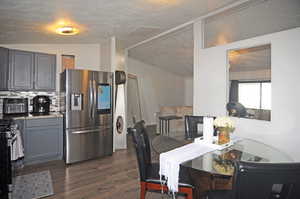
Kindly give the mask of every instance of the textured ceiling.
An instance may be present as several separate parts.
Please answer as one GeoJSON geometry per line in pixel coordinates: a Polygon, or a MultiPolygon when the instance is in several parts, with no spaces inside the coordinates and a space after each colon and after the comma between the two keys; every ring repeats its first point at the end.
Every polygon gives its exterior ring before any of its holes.
{"type": "MultiPolygon", "coordinates": [[[[205,39],[206,46],[220,45],[244,39],[297,27],[300,27],[300,0],[253,0],[234,8],[213,16],[206,19],[204,27],[205,33],[205,39]]],[[[191,29],[185,31],[181,31],[167,35],[162,38],[154,40],[148,43],[143,44],[130,50],[130,56],[143,62],[157,66],[181,75],[190,76],[193,72],[193,37],[191,29]]],[[[250,52],[247,54],[241,55],[237,58],[235,63],[232,63],[232,70],[239,71],[265,69],[269,69],[271,65],[270,50],[260,50],[262,51],[250,52]]]]}
{"type": "Polygon", "coordinates": [[[188,26],[184,28],[177,31],[144,44],[128,51],[130,57],[141,61],[164,69],[165,70],[175,73],[179,75],[188,76],[193,76],[193,26],[188,26]]]}
{"type": "MultiPolygon", "coordinates": [[[[176,74],[186,76],[193,76],[193,30],[192,25],[184,28],[160,38],[156,39],[151,42],[147,43],[132,49],[128,52],[130,57],[141,61],[164,69],[165,70],[176,73],[176,74]]],[[[270,45],[263,45],[250,48],[244,49],[233,50],[228,52],[229,57],[230,69],[231,72],[240,72],[247,71],[266,70],[271,69],[271,49],[270,45]]]]}
{"type": "Polygon", "coordinates": [[[206,14],[214,10],[230,4],[238,0],[84,0],[20,0],[0,0],[0,43],[98,43],[112,36],[116,36],[123,44],[126,47],[148,38],[166,30],[206,14]],[[72,21],[79,26],[82,31],[78,36],[62,36],[56,35],[47,30],[47,26],[63,18],[72,21]]]}
{"type": "Polygon", "coordinates": [[[211,47],[249,38],[281,31],[293,28],[300,27],[300,0],[253,0],[219,14],[210,17],[205,20],[205,47],[211,47]]]}
{"type": "Polygon", "coordinates": [[[228,55],[229,59],[230,67],[230,72],[237,72],[252,71],[263,70],[267,70],[271,69],[271,50],[270,45],[263,45],[265,46],[261,46],[245,49],[235,50],[229,51],[228,55]]]}

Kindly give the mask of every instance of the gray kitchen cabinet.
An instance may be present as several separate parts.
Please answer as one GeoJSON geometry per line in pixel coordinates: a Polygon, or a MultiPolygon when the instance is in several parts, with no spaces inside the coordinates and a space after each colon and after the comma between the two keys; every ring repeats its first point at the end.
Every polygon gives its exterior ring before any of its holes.
{"type": "Polygon", "coordinates": [[[17,50],[9,49],[0,47],[0,90],[5,90],[28,91],[55,91],[56,87],[56,55],[41,53],[32,52],[17,50]]]}
{"type": "Polygon", "coordinates": [[[55,92],[56,72],[56,57],[57,56],[48,54],[40,53],[35,53],[35,63],[34,82],[34,89],[37,90],[49,90],[47,91],[54,90],[55,92]]]}
{"type": "Polygon", "coordinates": [[[32,90],[33,88],[33,82],[34,62],[34,53],[30,52],[23,51],[17,50],[9,50],[9,77],[8,86],[10,90],[32,90]]]}
{"type": "Polygon", "coordinates": [[[9,49],[0,47],[0,90],[6,90],[8,87],[8,75],[9,57],[9,49]]]}
{"type": "Polygon", "coordinates": [[[40,163],[49,161],[62,159],[63,155],[63,118],[59,117],[49,118],[29,119],[25,119],[26,123],[24,133],[24,144],[25,158],[24,160],[26,165],[40,163]]]}

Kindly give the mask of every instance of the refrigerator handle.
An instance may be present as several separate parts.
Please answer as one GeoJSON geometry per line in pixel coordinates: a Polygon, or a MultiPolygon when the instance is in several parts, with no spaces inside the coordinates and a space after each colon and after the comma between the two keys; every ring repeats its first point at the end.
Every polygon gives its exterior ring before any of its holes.
{"type": "Polygon", "coordinates": [[[94,117],[92,116],[93,112],[93,90],[92,86],[93,88],[92,81],[93,80],[89,80],[89,110],[90,108],[89,113],[90,118],[94,117]]]}
{"type": "Polygon", "coordinates": [[[93,91],[94,95],[93,98],[94,96],[93,105],[94,107],[93,108],[94,112],[93,117],[95,116],[96,110],[97,106],[96,108],[97,104],[97,87],[96,82],[97,81],[93,80],[93,85],[94,93],[93,91]]]}

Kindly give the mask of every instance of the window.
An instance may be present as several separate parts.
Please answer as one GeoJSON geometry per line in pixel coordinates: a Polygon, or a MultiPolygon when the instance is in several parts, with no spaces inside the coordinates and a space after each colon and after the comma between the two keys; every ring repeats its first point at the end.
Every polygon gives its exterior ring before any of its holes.
{"type": "Polygon", "coordinates": [[[245,106],[247,108],[256,109],[260,109],[271,110],[271,82],[239,82],[238,91],[239,89],[239,102],[245,106]]]}

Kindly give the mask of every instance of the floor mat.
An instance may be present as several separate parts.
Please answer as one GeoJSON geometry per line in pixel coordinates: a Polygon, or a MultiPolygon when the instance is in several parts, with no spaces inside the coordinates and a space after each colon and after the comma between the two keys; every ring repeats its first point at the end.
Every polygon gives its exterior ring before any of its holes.
{"type": "Polygon", "coordinates": [[[13,199],[37,199],[52,195],[54,194],[53,189],[53,187],[51,175],[49,170],[45,170],[47,171],[38,172],[25,175],[18,176],[13,180],[14,184],[12,196],[13,199]]]}

